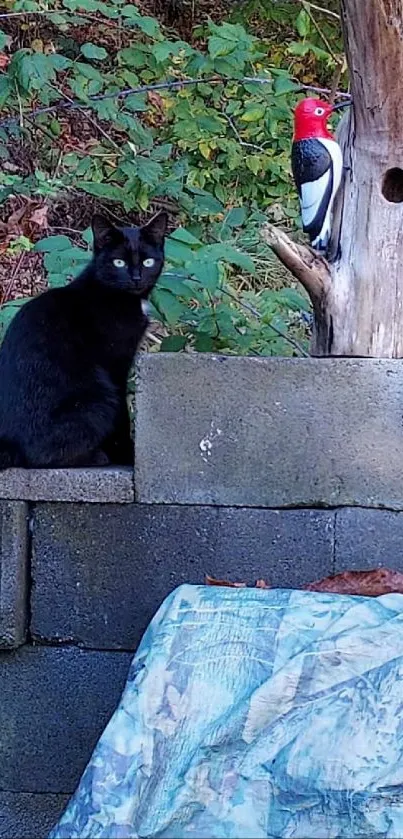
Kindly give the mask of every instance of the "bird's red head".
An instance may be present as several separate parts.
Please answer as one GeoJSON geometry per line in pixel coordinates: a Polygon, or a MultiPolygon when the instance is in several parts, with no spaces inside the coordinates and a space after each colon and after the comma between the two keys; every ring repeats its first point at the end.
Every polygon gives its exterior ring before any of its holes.
{"type": "Polygon", "coordinates": [[[306,98],[299,102],[294,111],[294,141],[316,138],[324,138],[333,139],[333,136],[327,127],[327,122],[333,110],[333,106],[319,99],[313,98],[306,98]]]}

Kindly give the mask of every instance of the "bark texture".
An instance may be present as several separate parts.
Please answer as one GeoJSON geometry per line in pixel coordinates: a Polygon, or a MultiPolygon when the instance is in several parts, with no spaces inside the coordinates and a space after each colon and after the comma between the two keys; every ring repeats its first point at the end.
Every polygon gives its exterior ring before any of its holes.
{"type": "Polygon", "coordinates": [[[344,200],[340,242],[342,257],[331,266],[332,278],[328,301],[333,327],[332,354],[386,357],[403,357],[403,113],[401,89],[403,74],[403,0],[341,0],[343,27],[354,109],[349,118],[348,142],[345,154],[344,200]]]}
{"type": "MultiPolygon", "coordinates": [[[[344,151],[344,177],[334,215],[333,246],[329,255],[329,276],[324,278],[323,267],[318,278],[321,288],[319,295],[317,284],[304,283],[312,298],[315,312],[315,331],[312,347],[312,355],[329,355],[387,357],[403,357],[403,115],[402,92],[403,66],[403,0],[340,0],[346,52],[350,75],[353,107],[341,124],[338,139],[344,151]]],[[[273,247],[286,265],[288,261],[273,247]]]]}

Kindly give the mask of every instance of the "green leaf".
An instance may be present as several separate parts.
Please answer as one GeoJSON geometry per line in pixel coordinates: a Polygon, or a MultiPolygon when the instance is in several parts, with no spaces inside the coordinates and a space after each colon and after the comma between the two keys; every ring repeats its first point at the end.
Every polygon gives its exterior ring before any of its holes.
{"type": "Polygon", "coordinates": [[[77,71],[78,77],[83,75],[86,79],[93,80],[91,79],[103,81],[103,77],[98,69],[89,64],[77,61],[74,66],[75,71],[77,71]]]}
{"type": "Polygon", "coordinates": [[[246,209],[242,207],[237,207],[239,208],[234,208],[229,211],[225,219],[225,225],[234,228],[239,227],[243,225],[246,219],[247,214],[246,209]]]}
{"type": "Polygon", "coordinates": [[[161,33],[160,27],[157,20],[155,18],[148,16],[142,16],[136,21],[136,25],[141,29],[141,31],[145,34],[153,38],[157,38],[161,33]]]}
{"type": "Polygon", "coordinates": [[[165,39],[152,46],[151,51],[154,57],[158,63],[163,63],[172,55],[178,55],[180,52],[183,55],[190,56],[195,52],[189,44],[181,40],[173,42],[165,39]]]}
{"type": "Polygon", "coordinates": [[[62,14],[56,12],[54,13],[49,13],[48,17],[49,21],[55,25],[59,26],[60,25],[64,25],[68,22],[66,16],[62,14]]]}
{"type": "Polygon", "coordinates": [[[266,110],[265,106],[255,105],[256,106],[251,106],[240,116],[240,120],[247,123],[254,122],[261,120],[265,115],[266,110]]]}
{"type": "Polygon", "coordinates": [[[118,56],[119,61],[121,64],[136,68],[142,68],[146,63],[146,58],[144,54],[140,49],[132,47],[128,47],[123,49],[119,51],[118,56]]]}
{"type": "Polygon", "coordinates": [[[87,245],[91,246],[92,244],[93,239],[93,235],[91,227],[87,227],[81,234],[81,237],[87,245]]]}
{"type": "Polygon", "coordinates": [[[221,134],[223,128],[226,124],[224,121],[213,114],[207,115],[203,114],[198,116],[196,121],[198,128],[202,131],[207,132],[213,135],[221,134]]]}
{"type": "Polygon", "coordinates": [[[157,285],[154,289],[151,296],[151,301],[165,321],[171,326],[177,324],[181,316],[185,310],[185,306],[169,291],[165,289],[160,289],[157,285]]]}
{"type": "Polygon", "coordinates": [[[118,119],[120,125],[127,129],[130,134],[130,141],[144,150],[152,148],[153,144],[153,136],[150,130],[146,129],[137,118],[129,114],[124,113],[120,113],[118,119]]]}
{"type": "Polygon", "coordinates": [[[226,56],[233,52],[236,47],[236,43],[232,41],[226,40],[215,36],[211,36],[208,40],[208,50],[212,60],[220,56],[226,56]]]}
{"type": "Polygon", "coordinates": [[[201,332],[196,334],[194,342],[194,349],[199,352],[213,352],[215,348],[214,341],[211,336],[205,333],[201,332]]]}
{"type": "Polygon", "coordinates": [[[308,298],[304,296],[298,291],[292,288],[283,288],[278,294],[279,300],[293,310],[298,311],[310,312],[311,308],[310,303],[308,298]]]}
{"type": "Polygon", "coordinates": [[[261,160],[259,156],[254,155],[247,158],[246,163],[247,168],[251,170],[255,176],[258,174],[262,167],[261,160]]]}
{"type": "Polygon", "coordinates": [[[186,336],[175,335],[171,335],[163,339],[161,343],[160,350],[162,352],[178,352],[184,349],[186,345],[187,341],[186,336]]]}
{"type": "Polygon", "coordinates": [[[157,162],[148,158],[138,156],[135,161],[135,168],[137,172],[137,175],[141,182],[152,187],[158,184],[158,183],[162,177],[163,171],[161,165],[157,162]]]}
{"type": "Polygon", "coordinates": [[[3,50],[6,45],[8,44],[9,40],[9,38],[4,31],[0,30],[0,50],[3,50]]]}
{"type": "Polygon", "coordinates": [[[42,239],[36,243],[33,249],[36,252],[43,252],[45,253],[55,251],[63,251],[67,249],[71,248],[71,243],[70,239],[66,236],[62,235],[55,235],[42,239]]]}
{"type": "Polygon", "coordinates": [[[124,17],[136,19],[136,20],[141,16],[135,4],[125,4],[120,10],[120,14],[124,16],[124,17]]]}
{"type": "Polygon", "coordinates": [[[195,211],[202,215],[216,215],[224,212],[224,208],[221,202],[220,202],[211,194],[202,190],[194,188],[190,190],[195,193],[194,206],[195,211]]]}
{"type": "Polygon", "coordinates": [[[15,53],[10,64],[10,71],[16,79],[25,92],[38,91],[45,87],[47,83],[56,79],[56,73],[51,56],[38,53],[32,54],[27,50],[22,49],[15,53]]]}
{"type": "Polygon", "coordinates": [[[165,256],[167,261],[184,264],[188,261],[193,259],[194,253],[192,249],[184,243],[175,240],[172,234],[165,242],[165,256]]]}
{"type": "Polygon", "coordinates": [[[108,53],[104,47],[100,47],[90,42],[87,42],[81,46],[80,50],[83,55],[88,59],[103,60],[108,57],[108,53]]]}
{"type": "Polygon", "coordinates": [[[188,282],[180,276],[176,276],[168,271],[159,278],[158,283],[158,288],[164,288],[179,297],[189,300],[193,299],[195,296],[194,290],[188,282]]]}
{"type": "Polygon", "coordinates": [[[127,19],[126,24],[138,26],[144,34],[156,39],[161,33],[160,27],[158,21],[153,17],[141,15],[135,5],[129,4],[125,4],[120,10],[121,15],[127,19]]]}
{"type": "Polygon", "coordinates": [[[209,20],[208,27],[210,32],[213,34],[237,44],[242,43],[245,45],[252,45],[256,40],[253,36],[249,35],[243,25],[238,23],[234,24],[227,22],[222,23],[218,25],[211,20],[209,20]]]}
{"type": "Polygon", "coordinates": [[[4,337],[5,333],[12,320],[22,306],[27,302],[28,302],[29,298],[21,298],[11,301],[1,306],[0,307],[0,342],[4,337]]]}
{"type": "Polygon", "coordinates": [[[7,101],[11,91],[11,84],[10,79],[8,75],[0,75],[0,110],[4,106],[7,101]]]}
{"type": "Polygon", "coordinates": [[[62,55],[58,54],[50,54],[48,57],[56,71],[62,71],[72,66],[73,62],[68,58],[62,55]]]}
{"type": "Polygon", "coordinates": [[[173,147],[172,143],[166,143],[159,146],[154,147],[151,154],[151,159],[158,161],[165,161],[169,159],[172,154],[173,147]]]}
{"type": "Polygon", "coordinates": [[[81,181],[77,183],[77,187],[94,196],[124,203],[124,199],[126,198],[126,190],[119,186],[103,183],[97,183],[89,181],[81,181]]]}
{"type": "Polygon", "coordinates": [[[116,100],[110,99],[95,101],[91,103],[99,118],[111,121],[116,122],[118,117],[118,109],[116,100]]]}
{"type": "Polygon", "coordinates": [[[302,8],[297,17],[295,23],[298,33],[303,39],[309,34],[310,30],[310,19],[309,15],[306,10],[302,8]]]}
{"type": "Polygon", "coordinates": [[[174,239],[189,245],[201,246],[202,242],[191,233],[183,227],[180,227],[170,234],[170,239],[174,239]]]}
{"type": "Polygon", "coordinates": [[[147,111],[149,106],[147,105],[145,94],[133,94],[125,97],[125,105],[130,111],[137,112],[147,111]]]}
{"type": "Polygon", "coordinates": [[[47,287],[50,289],[63,287],[68,284],[68,278],[63,274],[48,274],[47,279],[47,287]]]}
{"type": "Polygon", "coordinates": [[[217,290],[220,278],[218,264],[210,259],[195,259],[189,266],[189,272],[192,276],[196,277],[204,288],[213,293],[217,290]]]}
{"type": "Polygon", "coordinates": [[[298,90],[298,85],[293,81],[291,77],[287,74],[288,75],[280,75],[275,79],[274,84],[274,92],[276,96],[288,93],[291,91],[298,90]]]}
{"type": "Polygon", "coordinates": [[[249,255],[229,245],[222,243],[224,244],[216,244],[208,246],[207,247],[212,259],[223,260],[231,264],[233,264],[250,273],[255,275],[255,266],[253,261],[249,255]]]}
{"type": "Polygon", "coordinates": [[[306,42],[292,42],[287,49],[288,52],[293,55],[304,56],[311,52],[318,58],[327,61],[329,58],[329,53],[322,49],[318,47],[314,44],[306,42]]]}

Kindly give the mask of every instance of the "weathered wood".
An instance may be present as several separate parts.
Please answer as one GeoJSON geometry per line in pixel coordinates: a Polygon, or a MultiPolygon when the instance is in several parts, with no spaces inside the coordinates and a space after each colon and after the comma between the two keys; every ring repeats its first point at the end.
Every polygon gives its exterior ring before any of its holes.
{"type": "MultiPolygon", "coordinates": [[[[335,208],[332,241],[329,257],[330,282],[324,285],[322,294],[311,293],[315,312],[315,324],[312,348],[313,355],[330,355],[399,358],[403,357],[403,114],[401,81],[403,77],[403,0],[340,0],[345,44],[354,106],[342,122],[338,137],[344,153],[344,177],[335,208]]],[[[276,251],[288,268],[287,254],[276,251]]]]}
{"type": "Polygon", "coordinates": [[[332,324],[331,354],[384,357],[403,357],[403,169],[403,113],[400,81],[403,77],[403,0],[341,0],[343,28],[355,112],[350,115],[348,146],[345,156],[344,202],[340,242],[342,257],[331,266],[332,282],[327,301],[327,318],[332,324]],[[398,168],[390,178],[393,202],[383,196],[385,178],[388,170],[398,168]]]}
{"type": "Polygon", "coordinates": [[[270,224],[266,224],[262,231],[262,236],[279,258],[306,289],[314,305],[318,299],[320,301],[330,286],[330,274],[328,266],[325,260],[310,248],[292,241],[285,232],[270,224]]]}

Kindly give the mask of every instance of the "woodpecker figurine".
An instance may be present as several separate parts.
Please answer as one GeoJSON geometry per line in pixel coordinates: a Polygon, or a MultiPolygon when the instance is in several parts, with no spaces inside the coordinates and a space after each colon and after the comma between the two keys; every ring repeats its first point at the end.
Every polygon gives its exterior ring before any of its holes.
{"type": "Polygon", "coordinates": [[[312,247],[318,250],[326,251],[330,238],[334,200],[341,182],[343,166],[343,160],[341,148],[327,127],[327,123],[332,112],[350,104],[349,100],[335,106],[314,98],[305,98],[296,105],[294,116],[294,134],[292,148],[292,172],[299,194],[303,229],[309,236],[312,247]]]}

